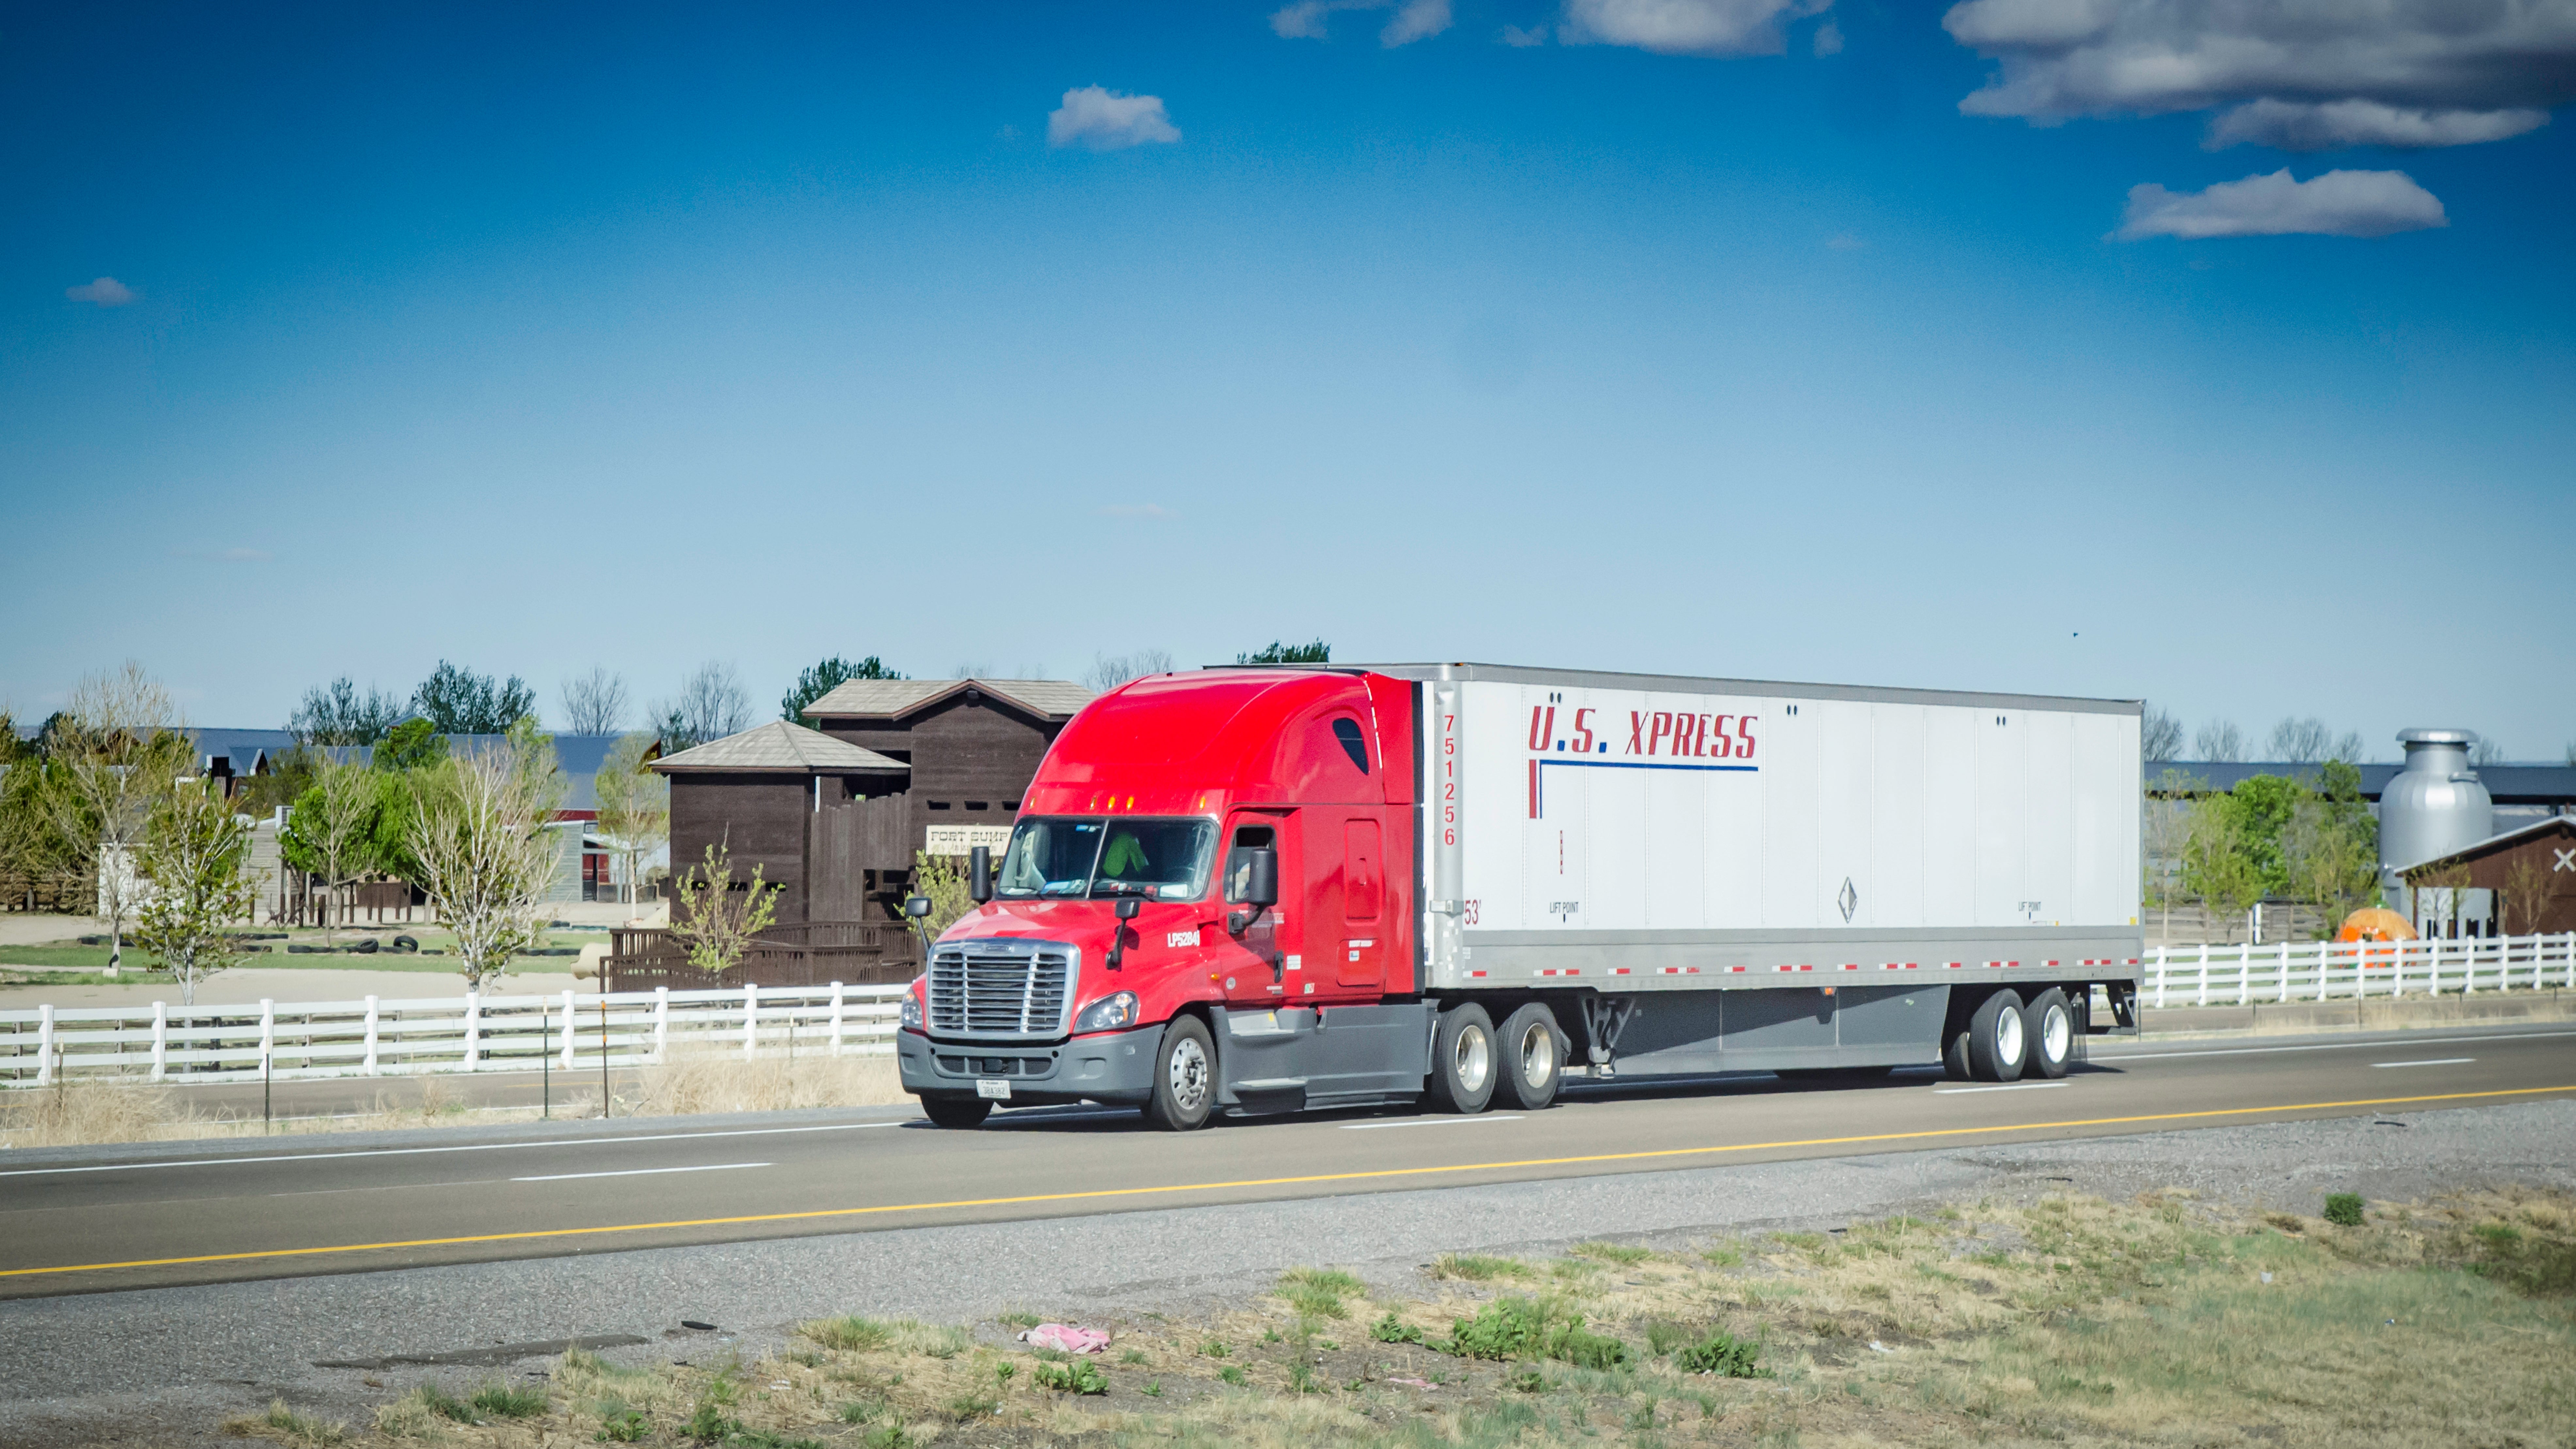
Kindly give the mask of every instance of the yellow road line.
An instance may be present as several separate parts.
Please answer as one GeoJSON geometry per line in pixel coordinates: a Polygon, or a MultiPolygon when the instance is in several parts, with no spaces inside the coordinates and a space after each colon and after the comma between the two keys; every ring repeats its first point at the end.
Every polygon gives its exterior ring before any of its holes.
{"type": "Polygon", "coordinates": [[[2254,1114],[2394,1106],[2576,1091],[2573,1085],[2208,1110],[1975,1127],[1962,1127],[1759,1143],[1646,1150],[1564,1157],[1356,1171],[1218,1182],[1091,1190],[977,1199],[814,1210],[632,1224],[543,1229],[397,1241],[247,1251],[155,1259],[0,1270],[0,1278],[212,1263],[804,1220],[1301,1185],[1539,1167],[1568,1166],[1789,1149],[2214,1118],[2254,1114]]]}

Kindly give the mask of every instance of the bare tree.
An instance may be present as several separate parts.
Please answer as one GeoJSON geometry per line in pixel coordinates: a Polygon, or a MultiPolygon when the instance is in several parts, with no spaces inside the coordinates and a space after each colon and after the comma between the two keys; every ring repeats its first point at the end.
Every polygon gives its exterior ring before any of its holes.
{"type": "Polygon", "coordinates": [[[953,668],[950,677],[954,679],[987,678],[994,677],[996,672],[991,663],[960,663],[953,668]]]}
{"type": "Polygon", "coordinates": [[[2161,935],[2170,941],[2171,908],[2182,890],[2185,848],[2191,836],[2194,820],[2192,796],[2206,788],[2201,781],[2169,767],[2147,786],[2143,807],[2143,902],[2161,912],[2161,935]]]}
{"type": "Polygon", "coordinates": [[[731,662],[707,661],[685,679],[677,696],[656,705],[653,712],[666,749],[673,752],[740,732],[752,724],[751,705],[731,662]]]}
{"type": "Polygon", "coordinates": [[[287,725],[303,745],[371,745],[384,736],[403,717],[405,700],[372,686],[362,695],[345,675],[328,685],[309,688],[287,725]]]}
{"type": "Polygon", "coordinates": [[[669,786],[666,778],[643,767],[643,754],[654,743],[651,734],[637,733],[622,737],[605,758],[594,780],[599,829],[626,863],[625,879],[630,901],[641,876],[641,859],[669,839],[669,786]]]}
{"type": "Polygon", "coordinates": [[[2242,761],[2245,750],[2245,741],[2241,729],[2231,721],[2215,720],[2203,724],[2194,735],[2194,751],[2199,761],[2213,763],[2235,763],[2242,761]]]}
{"type": "Polygon", "coordinates": [[[2170,762],[2179,755],[2183,741],[2183,730],[2180,721],[2168,711],[2149,705],[2143,711],[2141,723],[2141,751],[2144,762],[2159,764],[2170,762]]]}
{"type": "Polygon", "coordinates": [[[73,861],[96,872],[99,914],[109,923],[110,975],[121,970],[122,932],[144,893],[134,854],[147,836],[154,809],[181,778],[194,774],[194,746],[182,733],[168,693],[131,660],[119,671],[86,679],[72,692],[66,725],[53,733],[42,797],[51,827],[73,861]]]}
{"type": "Polygon", "coordinates": [[[206,977],[244,959],[231,928],[249,917],[256,904],[257,890],[245,873],[250,833],[218,789],[203,781],[169,790],[156,805],[147,839],[138,855],[141,876],[149,888],[140,910],[138,943],[158,953],[181,985],[182,1006],[192,1006],[197,984],[206,977]]]}
{"type": "Polygon", "coordinates": [[[622,728],[629,706],[628,688],[621,675],[613,674],[601,666],[595,666],[588,674],[565,680],[562,685],[567,733],[579,735],[615,734],[622,728]]]}
{"type": "Polygon", "coordinates": [[[1117,657],[1098,653],[1083,682],[1096,691],[1104,693],[1138,677],[1171,671],[1173,658],[1167,650],[1145,649],[1117,657]]]}
{"type": "Polygon", "coordinates": [[[2507,935],[2535,935],[2543,930],[2549,911],[2550,872],[2542,867],[2535,855],[2526,854],[2515,859],[2505,874],[2501,915],[2507,935]]]}
{"type": "Polygon", "coordinates": [[[2353,764],[2364,763],[2368,748],[2362,736],[2358,731],[2348,731],[2335,741],[2327,758],[2353,764]]]}
{"type": "Polygon", "coordinates": [[[523,721],[497,743],[452,757],[423,774],[412,832],[412,849],[431,908],[454,935],[459,966],[471,992],[505,969],[510,959],[542,938],[541,905],[560,860],[561,843],[547,826],[564,793],[550,742],[523,721]]]}
{"type": "Polygon", "coordinates": [[[2314,717],[2289,717],[2278,722],[2271,732],[2269,743],[2269,759],[2281,762],[2315,764],[2332,757],[2333,738],[2325,723],[2314,717]]]}
{"type": "Polygon", "coordinates": [[[2472,742],[2469,753],[2469,761],[2473,768],[2505,764],[2505,755],[2500,743],[2481,734],[2472,742]]]}
{"type": "Polygon", "coordinates": [[[744,888],[734,888],[728,845],[716,844],[706,847],[703,869],[693,866],[676,881],[670,934],[683,943],[692,964],[713,975],[737,966],[751,942],[774,922],[777,888],[764,883],[762,866],[757,864],[744,888]]]}

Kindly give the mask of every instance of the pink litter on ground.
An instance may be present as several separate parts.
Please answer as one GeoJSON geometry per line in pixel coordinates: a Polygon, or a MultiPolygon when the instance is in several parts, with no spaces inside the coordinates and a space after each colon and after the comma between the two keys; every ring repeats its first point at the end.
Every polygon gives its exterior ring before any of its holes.
{"type": "Polygon", "coordinates": [[[1110,1334],[1100,1330],[1054,1323],[1045,1323],[1018,1333],[1018,1339],[1036,1348],[1053,1349],[1075,1354],[1090,1354],[1102,1351],[1110,1342],[1110,1334]]]}
{"type": "Polygon", "coordinates": [[[1390,1383],[1415,1387],[1425,1389],[1431,1389],[1436,1386],[1429,1381],[1424,1379],[1411,1377],[1394,1377],[1385,1381],[1390,1383]]]}

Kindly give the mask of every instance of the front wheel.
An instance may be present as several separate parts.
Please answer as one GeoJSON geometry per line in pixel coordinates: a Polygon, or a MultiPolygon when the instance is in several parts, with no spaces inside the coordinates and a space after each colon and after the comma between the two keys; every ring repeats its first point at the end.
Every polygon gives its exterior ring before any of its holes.
{"type": "Polygon", "coordinates": [[[933,1124],[944,1129],[972,1129],[980,1127],[990,1114],[994,1103],[981,1098],[925,1095],[920,1099],[922,1110],[933,1124]]]}
{"type": "Polygon", "coordinates": [[[1480,1004],[1465,1003],[1441,1012],[1434,1038],[1428,1094],[1435,1108],[1467,1115],[1485,1111],[1495,1089],[1495,1043],[1490,1017],[1480,1004]]]}
{"type": "Polygon", "coordinates": [[[1158,1049],[1152,1095],[1143,1113],[1147,1121],[1167,1131],[1188,1131],[1206,1127],[1212,1115],[1214,1092],[1214,1044],[1205,1023],[1193,1016],[1177,1016],[1166,1026],[1158,1049]]]}
{"type": "Polygon", "coordinates": [[[1533,1001],[1512,1012],[1498,1032],[1497,1041],[1501,1057],[1501,1069],[1495,1087],[1495,1103],[1509,1110],[1537,1111],[1551,1106],[1562,1082],[1563,1040],[1550,1007],[1533,1001]]]}

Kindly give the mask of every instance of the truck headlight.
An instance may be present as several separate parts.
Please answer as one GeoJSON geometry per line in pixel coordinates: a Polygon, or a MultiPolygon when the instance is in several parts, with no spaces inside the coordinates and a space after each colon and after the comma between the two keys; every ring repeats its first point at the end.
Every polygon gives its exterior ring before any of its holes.
{"type": "Polygon", "coordinates": [[[1132,991],[1119,991],[1088,1004],[1078,1015],[1072,1031],[1078,1034],[1113,1030],[1133,1025],[1138,1020],[1139,1004],[1137,996],[1132,991]]]}
{"type": "Polygon", "coordinates": [[[902,996],[900,1010],[900,1026],[904,1029],[919,1031],[923,1029],[924,1017],[920,988],[921,984],[918,980],[902,996]]]}

